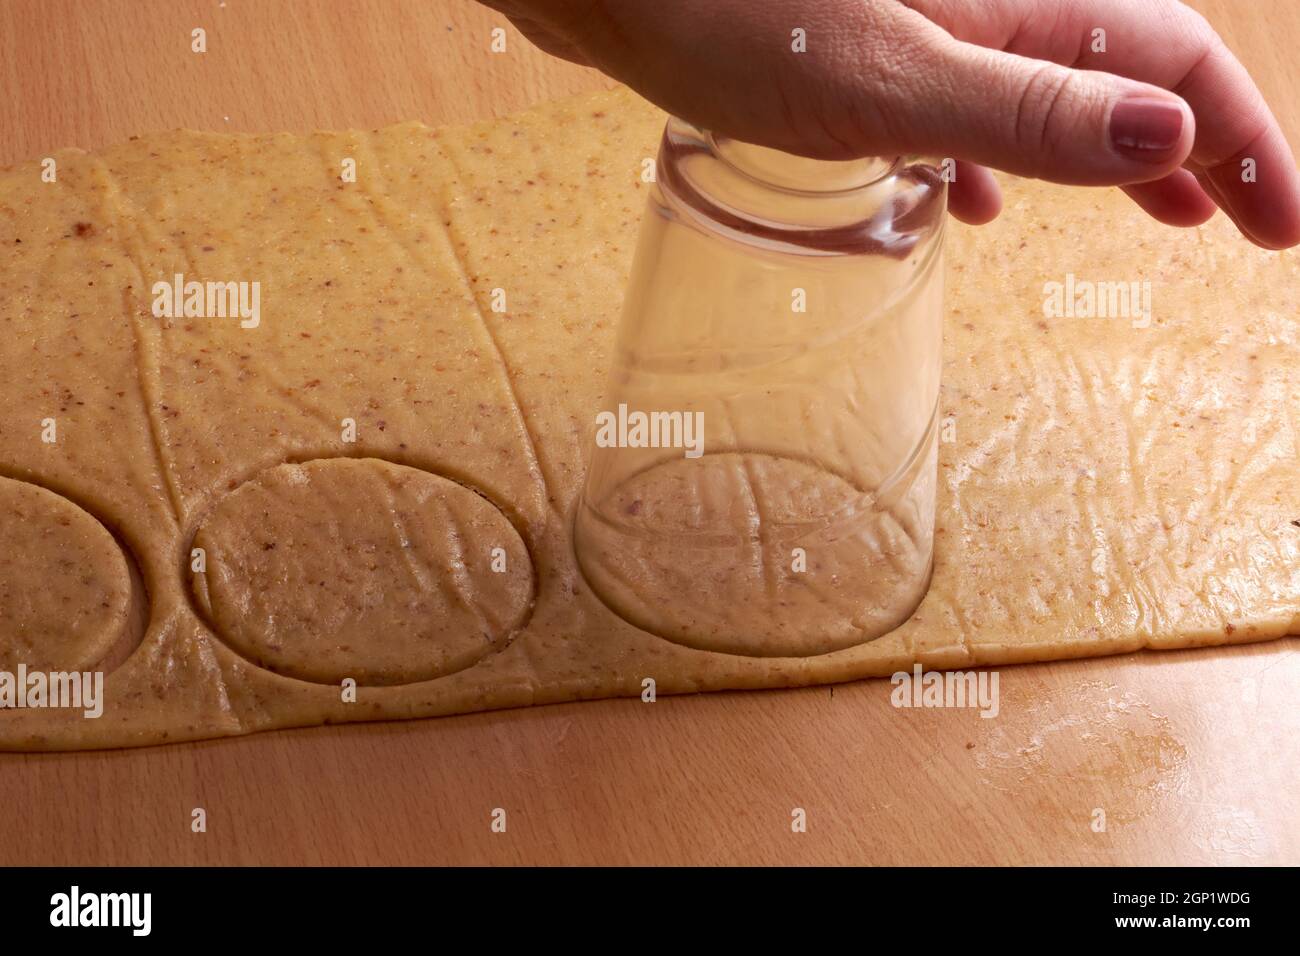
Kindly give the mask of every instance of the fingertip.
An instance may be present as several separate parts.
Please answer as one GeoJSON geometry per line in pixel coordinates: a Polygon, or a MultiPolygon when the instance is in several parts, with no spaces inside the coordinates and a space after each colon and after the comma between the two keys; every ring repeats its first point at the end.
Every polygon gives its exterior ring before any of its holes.
{"type": "Polygon", "coordinates": [[[959,161],[956,165],[956,176],[950,185],[948,207],[950,213],[961,222],[975,226],[987,224],[997,218],[1002,209],[1002,197],[999,185],[989,170],[980,165],[959,161]]]}
{"type": "Polygon", "coordinates": [[[1286,156],[1282,163],[1269,162],[1255,175],[1245,176],[1235,159],[1211,168],[1199,171],[1196,178],[1200,186],[1237,226],[1242,235],[1257,246],[1272,251],[1282,251],[1300,244],[1300,172],[1296,168],[1288,147],[1283,141],[1282,150],[1286,156]]]}
{"type": "Polygon", "coordinates": [[[1190,107],[1181,97],[1154,87],[1120,97],[1112,103],[1106,122],[1108,142],[1113,153],[1131,167],[1129,182],[1152,182],[1165,179],[1181,166],[1191,153],[1195,140],[1195,117],[1190,107]]]}
{"type": "Polygon", "coordinates": [[[1202,225],[1212,217],[1218,208],[1213,198],[1206,193],[1193,174],[1180,168],[1165,178],[1149,182],[1123,186],[1123,191],[1153,218],[1164,224],[1181,228],[1188,228],[1202,225]]]}

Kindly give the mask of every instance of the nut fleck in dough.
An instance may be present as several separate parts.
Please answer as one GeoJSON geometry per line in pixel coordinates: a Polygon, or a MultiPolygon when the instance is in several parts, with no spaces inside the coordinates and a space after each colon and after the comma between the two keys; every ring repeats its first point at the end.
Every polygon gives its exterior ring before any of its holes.
{"type": "MultiPolygon", "coordinates": [[[[0,469],[63,490],[110,526],[141,567],[149,623],[135,649],[106,675],[103,717],[50,709],[0,712],[0,749],[40,750],[143,745],[330,722],[416,717],[640,693],[647,677],[664,693],[796,686],[887,675],[912,666],[961,667],[1272,639],[1300,629],[1300,502],[1295,476],[1300,415],[1300,259],[1255,249],[1221,216],[1194,231],[1158,227],[1119,193],[1004,179],[1006,212],[978,230],[950,222],[933,581],[927,596],[900,628],[865,644],[835,633],[818,648],[775,626],[765,647],[736,630],[724,572],[704,608],[730,630],[713,650],[689,647],[632,625],[596,597],[577,567],[571,531],[647,187],[641,177],[656,149],[664,115],[621,89],[466,128],[240,136],[182,132],[148,135],[95,154],[58,152],[58,183],[43,183],[35,161],[0,172],[0,469]],[[260,321],[153,316],[149,289],[181,272],[187,280],[260,282],[260,321]],[[1149,314],[1054,315],[1049,289],[1068,282],[1150,282],[1149,314]],[[508,557],[505,578],[473,564],[499,537],[508,557]],[[190,570],[194,542],[211,550],[196,598],[190,570]],[[36,422],[58,418],[58,445],[42,445],[36,422]],[[333,682],[348,675],[361,685],[352,701],[333,682]],[[355,159],[357,182],[340,180],[342,158],[355,159]]],[[[669,574],[658,606],[624,611],[669,636],[699,596],[673,594],[669,574]]],[[[13,546],[0,593],[24,594],[33,575],[13,546]]],[[[70,663],[91,659],[116,625],[109,609],[70,663]]],[[[42,541],[47,521],[22,521],[24,541],[42,541]]],[[[55,594],[73,587],[61,571],[43,579],[55,594]]]]}

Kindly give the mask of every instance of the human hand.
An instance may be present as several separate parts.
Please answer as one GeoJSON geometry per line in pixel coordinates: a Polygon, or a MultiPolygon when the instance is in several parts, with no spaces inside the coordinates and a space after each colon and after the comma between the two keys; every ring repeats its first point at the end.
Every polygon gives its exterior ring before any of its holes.
{"type": "Polygon", "coordinates": [[[987,167],[1072,185],[1120,185],[1150,216],[1174,226],[1197,226],[1221,207],[1252,242],[1275,250],[1300,243],[1300,182],[1293,153],[1253,81],[1202,17],[1175,0],[482,0],[507,15],[524,34],[548,52],[600,69],[687,121],[745,141],[824,159],[906,154],[953,157],[957,162],[949,209],[964,222],[987,223],[1000,211],[1000,192],[987,167]],[[1245,160],[1254,160],[1254,178],[1244,175],[1245,160]],[[796,30],[802,30],[806,49],[799,53],[796,30]]]}

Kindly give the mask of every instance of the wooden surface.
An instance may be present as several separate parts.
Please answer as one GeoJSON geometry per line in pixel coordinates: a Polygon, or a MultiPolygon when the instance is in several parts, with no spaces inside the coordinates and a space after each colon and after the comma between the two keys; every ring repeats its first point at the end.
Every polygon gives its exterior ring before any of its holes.
{"type": "MultiPolygon", "coordinates": [[[[1000,716],[984,720],[973,710],[898,710],[889,705],[890,684],[881,681],[806,690],[585,703],[417,722],[310,729],[144,751],[0,757],[0,864],[509,863],[1293,863],[1300,863],[1300,719],[1297,641],[1247,647],[1141,655],[1003,669],[1000,716]],[[207,810],[207,833],[190,832],[195,807],[207,810]],[[807,811],[807,833],[791,832],[793,809],[807,811]],[[493,809],[506,809],[506,833],[491,832],[493,809]],[[1105,812],[1105,832],[1092,829],[1098,808],[1105,812]]],[[[504,114],[535,101],[604,85],[600,76],[544,57],[511,31],[508,54],[489,54],[489,30],[505,21],[465,0],[277,2],[273,0],[0,0],[0,164],[40,155],[60,145],[97,147],[148,129],[263,130],[371,126],[413,117],[436,124],[504,114]],[[208,30],[209,53],[189,53],[190,30],[208,30]]],[[[1253,72],[1293,141],[1300,142],[1300,96],[1293,57],[1300,44],[1300,1],[1198,2],[1253,72]]]]}

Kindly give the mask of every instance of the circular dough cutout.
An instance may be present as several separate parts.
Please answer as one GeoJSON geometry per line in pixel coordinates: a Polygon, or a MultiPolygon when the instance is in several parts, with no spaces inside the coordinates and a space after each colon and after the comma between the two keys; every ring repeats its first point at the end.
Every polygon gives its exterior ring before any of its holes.
{"type": "Polygon", "coordinates": [[[894,630],[913,613],[928,589],[931,568],[933,511],[920,482],[900,500],[881,504],[832,472],[803,461],[758,453],[720,453],[669,460],[631,476],[596,501],[583,498],[575,523],[575,548],[584,577],[609,608],[639,628],[676,643],[701,650],[760,657],[821,655],[863,643],[894,630]]]}
{"type": "Polygon", "coordinates": [[[428,472],[375,459],[323,459],[271,468],[224,497],[197,530],[193,546],[204,550],[205,572],[191,575],[196,600],[221,638],[250,661],[280,674],[316,683],[339,683],[348,677],[363,685],[393,685],[430,680],[465,668],[506,644],[528,616],[533,593],[533,567],[524,543],[506,517],[485,498],[450,480],[428,472]]]}
{"type": "Polygon", "coordinates": [[[70,500],[37,485],[0,477],[0,625],[0,670],[14,674],[20,664],[30,671],[86,671],[102,663],[126,631],[133,587],[126,557],[109,531],[94,517],[70,500]]]}

